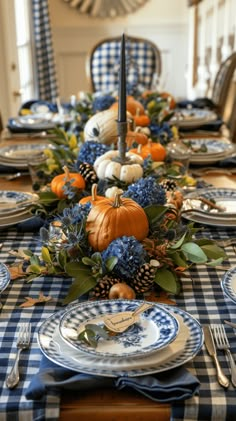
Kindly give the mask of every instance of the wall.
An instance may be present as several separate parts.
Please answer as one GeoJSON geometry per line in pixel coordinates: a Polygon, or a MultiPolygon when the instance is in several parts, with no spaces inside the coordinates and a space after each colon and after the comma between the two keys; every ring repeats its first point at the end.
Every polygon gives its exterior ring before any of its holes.
{"type": "Polygon", "coordinates": [[[66,99],[80,91],[89,91],[89,86],[85,71],[86,56],[94,44],[99,40],[108,36],[118,36],[124,33],[148,38],[157,44],[161,51],[162,57],[162,75],[161,82],[163,89],[168,90],[178,97],[186,97],[186,82],[185,75],[187,67],[188,49],[188,32],[187,28],[188,14],[187,0],[150,0],[135,12],[122,17],[101,19],[80,14],[76,9],[72,8],[62,0],[49,0],[49,4],[56,64],[61,97],[66,99]]]}

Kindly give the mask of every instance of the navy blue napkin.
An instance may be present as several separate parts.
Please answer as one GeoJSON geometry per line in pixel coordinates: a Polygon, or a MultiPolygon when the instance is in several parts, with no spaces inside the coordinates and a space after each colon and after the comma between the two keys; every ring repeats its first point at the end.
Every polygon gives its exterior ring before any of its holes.
{"type": "Polygon", "coordinates": [[[199,391],[200,383],[197,378],[187,371],[183,366],[160,374],[135,377],[130,378],[125,376],[116,378],[105,377],[74,372],[59,366],[53,363],[43,356],[40,366],[39,372],[34,376],[26,392],[26,399],[37,400],[42,398],[48,391],[60,394],[60,391],[64,389],[83,391],[90,390],[96,388],[108,388],[113,387],[119,390],[127,388],[135,390],[153,401],[162,402],[173,402],[190,398],[199,391]]]}
{"type": "Polygon", "coordinates": [[[45,220],[43,219],[39,216],[35,216],[30,219],[25,221],[18,224],[17,225],[17,231],[22,232],[36,232],[45,224],[45,220]]]}

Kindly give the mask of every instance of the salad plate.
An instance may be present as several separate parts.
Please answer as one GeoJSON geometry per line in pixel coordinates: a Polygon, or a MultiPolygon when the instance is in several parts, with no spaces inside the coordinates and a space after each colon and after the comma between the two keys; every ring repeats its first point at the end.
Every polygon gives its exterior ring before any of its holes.
{"type": "Polygon", "coordinates": [[[39,346],[43,354],[51,361],[63,367],[79,372],[101,376],[116,377],[123,376],[134,377],[163,372],[182,365],[191,360],[201,350],[203,343],[203,332],[200,324],[193,316],[181,309],[172,306],[164,305],[162,307],[169,311],[179,322],[180,330],[175,340],[163,350],[159,350],[154,353],[137,358],[120,356],[116,358],[112,357],[100,357],[82,352],[72,347],[66,342],[62,338],[59,332],[59,327],[60,319],[66,311],[64,310],[55,313],[43,322],[38,331],[37,337],[39,346]]]}
{"type": "Polygon", "coordinates": [[[9,271],[4,263],[0,263],[0,294],[6,289],[9,283],[11,278],[10,275],[9,271]]]}
{"type": "Polygon", "coordinates": [[[224,275],[221,283],[222,289],[226,296],[229,298],[236,304],[236,267],[233,267],[227,271],[224,275]]]}
{"type": "Polygon", "coordinates": [[[78,336],[85,328],[87,324],[94,324],[104,329],[104,316],[117,314],[123,312],[135,311],[141,303],[133,300],[105,300],[107,301],[87,302],[81,303],[65,312],[61,319],[59,326],[60,333],[63,339],[71,346],[80,351],[91,354],[106,357],[119,357],[121,354],[123,357],[134,356],[141,356],[150,354],[169,345],[174,340],[178,333],[179,327],[178,323],[175,317],[162,307],[157,305],[153,306],[140,315],[138,321],[122,333],[118,335],[114,335],[110,336],[106,339],[100,337],[95,348],[90,346],[84,341],[79,339],[78,336]]]}
{"type": "Polygon", "coordinates": [[[0,148],[0,159],[3,159],[8,162],[16,163],[20,162],[21,163],[25,163],[32,158],[42,157],[43,152],[46,148],[50,148],[53,146],[47,143],[43,143],[41,144],[27,144],[13,145],[0,148]]]}

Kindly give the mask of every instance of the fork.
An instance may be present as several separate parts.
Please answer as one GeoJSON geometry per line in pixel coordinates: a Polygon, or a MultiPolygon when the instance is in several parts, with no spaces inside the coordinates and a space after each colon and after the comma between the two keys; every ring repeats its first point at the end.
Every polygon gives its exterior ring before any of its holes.
{"type": "Polygon", "coordinates": [[[225,351],[226,355],[227,355],[231,371],[231,381],[234,387],[236,387],[236,365],[230,350],[230,346],[226,333],[224,325],[220,324],[212,324],[211,327],[215,340],[216,344],[218,350],[222,350],[225,351]]]}
{"type": "Polygon", "coordinates": [[[19,335],[17,341],[17,348],[18,348],[14,363],[10,372],[6,380],[6,384],[8,388],[12,389],[13,388],[18,384],[20,376],[19,375],[19,362],[21,351],[26,349],[29,348],[30,342],[31,331],[31,327],[30,323],[23,323],[20,327],[19,331],[19,335]]]}

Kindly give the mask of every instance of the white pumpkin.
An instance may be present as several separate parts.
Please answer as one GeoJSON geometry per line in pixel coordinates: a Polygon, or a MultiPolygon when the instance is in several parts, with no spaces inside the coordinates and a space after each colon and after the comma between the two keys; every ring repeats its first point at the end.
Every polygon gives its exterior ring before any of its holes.
{"type": "Polygon", "coordinates": [[[113,110],[109,110],[102,111],[95,114],[89,119],[85,125],[84,130],[84,137],[85,141],[95,141],[99,143],[103,143],[109,145],[117,142],[117,112],[113,110]]]}
{"type": "Polygon", "coordinates": [[[115,198],[116,194],[122,194],[123,192],[123,190],[116,186],[113,186],[105,190],[105,196],[108,198],[115,198]]]}
{"type": "Polygon", "coordinates": [[[99,179],[112,179],[116,178],[128,184],[130,184],[139,179],[143,176],[143,169],[142,167],[143,163],[143,159],[138,155],[133,153],[127,152],[125,156],[130,158],[130,164],[122,164],[113,160],[119,156],[119,151],[112,150],[107,152],[96,159],[94,163],[94,168],[96,172],[99,179]]]}

